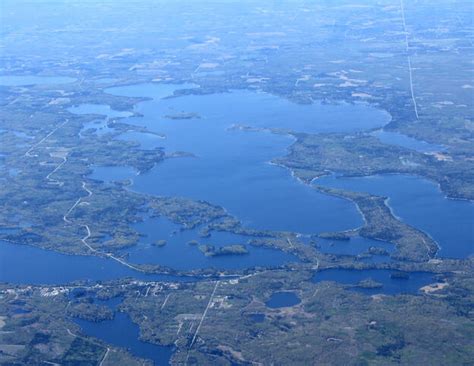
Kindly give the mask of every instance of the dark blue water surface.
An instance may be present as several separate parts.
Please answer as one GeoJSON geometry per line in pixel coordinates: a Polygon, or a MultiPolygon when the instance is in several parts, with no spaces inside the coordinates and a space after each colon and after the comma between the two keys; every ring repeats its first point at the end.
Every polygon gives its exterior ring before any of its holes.
{"type": "MultiPolygon", "coordinates": [[[[390,116],[387,112],[370,107],[364,104],[344,104],[330,105],[317,103],[311,104],[297,104],[285,99],[267,93],[244,90],[238,90],[227,93],[181,96],[177,98],[165,98],[173,94],[174,90],[192,87],[192,85],[152,84],[141,84],[107,89],[106,92],[122,96],[155,98],[154,100],[141,103],[137,106],[137,111],[143,114],[144,118],[135,119],[135,123],[141,125],[155,121],[158,128],[168,128],[161,123],[167,120],[166,116],[175,115],[179,113],[197,113],[201,119],[194,119],[187,121],[199,125],[200,120],[209,120],[224,127],[233,124],[249,125],[255,127],[290,129],[299,132],[317,133],[326,132],[348,132],[361,131],[383,126],[389,122],[390,116]]],[[[172,125],[180,120],[170,120],[172,125]]]]}
{"type": "MultiPolygon", "coordinates": [[[[134,178],[133,190],[159,195],[182,196],[206,200],[224,207],[250,227],[264,229],[312,233],[350,229],[362,225],[362,220],[352,203],[317,193],[293,179],[286,170],[267,164],[272,158],[285,155],[289,141],[287,137],[270,133],[228,130],[234,123],[259,127],[291,128],[307,132],[350,131],[382,125],[388,121],[388,115],[364,105],[299,105],[271,95],[246,91],[199,96],[193,95],[161,99],[171,95],[175,87],[168,85],[145,84],[108,89],[113,94],[151,97],[155,100],[140,103],[137,108],[144,118],[127,118],[128,123],[145,126],[152,130],[167,135],[162,144],[167,152],[187,151],[195,154],[197,158],[169,159],[148,173],[134,178]],[[191,112],[200,115],[199,119],[182,120],[170,119],[164,116],[191,112]],[[367,126],[365,122],[368,118],[373,126],[367,126]]],[[[474,207],[472,203],[446,199],[437,186],[426,180],[416,177],[390,175],[382,177],[339,179],[328,177],[317,180],[320,184],[352,190],[361,190],[388,196],[395,213],[408,223],[430,234],[441,246],[440,256],[465,257],[473,252],[474,207]]],[[[420,151],[436,151],[441,147],[389,132],[379,131],[377,137],[420,151]]],[[[98,167],[93,174],[95,178],[109,180],[111,175],[108,167],[98,167]]]]}
{"type": "Polygon", "coordinates": [[[212,232],[211,237],[201,238],[197,229],[191,230],[181,230],[179,226],[164,218],[149,218],[134,227],[144,236],[136,247],[126,248],[123,252],[129,253],[129,260],[134,263],[143,263],[158,264],[177,269],[189,270],[198,268],[241,269],[259,266],[266,267],[273,267],[297,260],[293,255],[277,250],[252,246],[245,243],[251,238],[226,232],[212,232]],[[240,255],[230,255],[207,257],[197,248],[199,244],[213,245],[217,248],[228,245],[238,244],[245,245],[249,253],[240,255]],[[158,240],[166,240],[166,245],[162,246],[152,245],[158,240]],[[198,245],[189,245],[192,240],[199,241],[198,245]]]}
{"type": "Polygon", "coordinates": [[[431,144],[427,142],[420,140],[395,132],[380,130],[373,132],[372,135],[378,138],[382,142],[386,144],[396,145],[413,150],[420,152],[426,153],[431,152],[438,152],[446,150],[446,147],[441,145],[431,144]]]}
{"type": "Polygon", "coordinates": [[[286,291],[282,291],[280,292],[276,292],[271,295],[270,299],[266,302],[266,306],[270,307],[271,308],[275,308],[290,307],[299,304],[301,301],[299,297],[293,292],[286,291]]]}
{"type": "Polygon", "coordinates": [[[80,326],[83,332],[89,336],[98,338],[113,345],[129,349],[132,354],[138,357],[148,359],[153,361],[155,365],[168,365],[173,351],[172,347],[168,347],[156,345],[146,342],[139,341],[139,326],[133,323],[128,315],[117,311],[113,320],[107,320],[100,322],[92,322],[81,319],[74,319],[74,322],[80,326]]]}
{"type": "MultiPolygon", "coordinates": [[[[230,129],[235,123],[259,127],[271,127],[310,132],[353,131],[385,125],[389,119],[388,114],[364,105],[299,105],[269,94],[244,91],[200,96],[192,95],[160,99],[171,95],[177,87],[170,85],[144,84],[108,89],[110,93],[120,95],[150,97],[155,99],[138,104],[136,111],[144,116],[128,118],[127,123],[139,125],[166,136],[161,144],[167,153],[182,151],[193,153],[197,157],[166,160],[148,173],[135,177],[132,189],[139,192],[170,196],[183,196],[195,199],[201,199],[223,206],[232,214],[242,220],[245,225],[253,228],[310,233],[350,229],[362,225],[362,219],[352,203],[338,198],[321,194],[295,180],[286,169],[268,164],[272,159],[286,154],[286,149],[292,140],[288,137],[267,132],[253,132],[230,129]],[[166,116],[194,113],[201,118],[183,119],[171,119],[166,116]]],[[[92,178],[109,180],[108,167],[96,168],[92,178]]]]}
{"type": "MultiPolygon", "coordinates": [[[[265,93],[242,91],[218,94],[171,97],[176,90],[197,87],[192,85],[143,84],[110,89],[106,91],[116,95],[154,98],[138,104],[135,111],[144,117],[133,117],[130,112],[114,111],[109,106],[88,104],[69,108],[70,112],[82,114],[103,114],[108,118],[126,118],[128,124],[147,127],[152,132],[167,136],[164,140],[155,135],[132,132],[122,134],[118,139],[137,140],[145,150],[162,146],[167,154],[179,151],[191,152],[196,157],[167,159],[145,174],[138,175],[131,167],[95,167],[90,177],[108,182],[126,179],[133,179],[132,190],[162,196],[181,196],[208,201],[223,207],[250,228],[297,232],[305,234],[352,229],[363,225],[363,219],[354,204],[346,200],[322,194],[293,178],[288,170],[268,163],[273,159],[285,155],[292,138],[263,131],[243,131],[232,127],[237,124],[255,127],[288,129],[310,133],[359,131],[383,127],[389,120],[389,114],[362,104],[352,105],[299,105],[265,93]],[[178,119],[194,114],[200,118],[178,119]]],[[[135,227],[143,235],[137,246],[124,250],[130,262],[159,264],[179,269],[206,268],[210,267],[236,269],[258,266],[277,266],[296,259],[280,251],[254,247],[246,244],[247,237],[215,231],[209,238],[200,238],[197,230],[183,230],[166,219],[147,219],[135,227]],[[233,244],[245,244],[250,254],[212,257],[206,257],[194,246],[187,244],[191,239],[218,247],[233,244]],[[166,240],[166,246],[152,245],[158,240],[166,240]]],[[[472,216],[472,204],[446,200],[433,184],[417,178],[391,176],[367,179],[337,180],[330,177],[321,179],[318,183],[355,190],[367,190],[372,193],[388,195],[396,213],[409,223],[421,228],[438,240],[443,248],[443,254],[464,256],[472,252],[468,249],[472,232],[467,223],[472,216]]],[[[127,276],[147,280],[178,280],[173,276],[146,275],[128,268],[110,259],[80,256],[69,256],[28,246],[15,245],[0,241],[0,281],[21,284],[54,284],[80,280],[109,280],[127,276]]],[[[168,364],[173,349],[139,341],[139,329],[127,315],[119,312],[113,320],[96,323],[76,319],[84,333],[118,346],[129,348],[134,355],[153,360],[157,365],[168,364]]],[[[412,272],[408,280],[390,278],[391,271],[379,270],[354,271],[336,269],[317,272],[313,281],[334,281],[355,285],[362,280],[370,278],[384,285],[380,289],[355,289],[364,293],[416,293],[421,286],[433,282],[432,274],[412,272]]],[[[356,255],[364,253],[371,246],[383,247],[390,252],[394,249],[388,244],[354,237],[347,242],[318,241],[322,251],[329,253],[356,255]]],[[[266,303],[270,309],[297,305],[301,301],[295,292],[275,292],[266,303]]],[[[106,121],[85,125],[83,131],[93,127],[98,134],[109,132],[106,121]]],[[[255,314],[250,317],[256,322],[264,321],[264,314],[255,314]]]]}
{"type": "Polygon", "coordinates": [[[16,308],[13,310],[14,314],[26,314],[31,313],[31,310],[27,310],[22,308],[16,308]]]}
{"type": "Polygon", "coordinates": [[[377,176],[352,178],[345,178],[330,176],[315,180],[316,184],[320,185],[357,191],[368,192],[372,194],[389,197],[389,204],[395,214],[407,223],[428,233],[440,246],[439,256],[458,258],[464,258],[474,253],[474,203],[469,201],[447,199],[435,183],[420,177],[404,175],[381,175],[377,176]]]}
{"type": "Polygon", "coordinates": [[[341,255],[357,255],[366,253],[371,247],[377,247],[383,249],[389,253],[393,253],[395,249],[394,245],[383,241],[374,240],[358,236],[354,236],[348,240],[337,240],[318,238],[317,243],[318,248],[321,252],[325,253],[341,255]]]}
{"type": "Polygon", "coordinates": [[[110,259],[91,256],[77,256],[67,255],[48,250],[41,249],[29,246],[13,244],[0,240],[0,282],[5,282],[19,284],[64,284],[73,281],[83,280],[100,281],[129,277],[146,280],[166,280],[170,281],[185,280],[191,280],[191,278],[161,275],[148,275],[128,268],[110,259]]]}
{"type": "Polygon", "coordinates": [[[104,119],[102,120],[95,120],[90,122],[84,123],[83,127],[80,132],[79,135],[82,139],[84,133],[88,132],[92,132],[97,135],[100,136],[104,135],[108,133],[113,133],[115,130],[108,125],[108,119],[104,119]]]}
{"type": "Polygon", "coordinates": [[[417,294],[420,288],[435,281],[433,274],[425,272],[412,272],[408,273],[409,278],[405,279],[401,278],[392,278],[392,274],[398,273],[397,271],[373,269],[369,270],[334,269],[328,269],[317,272],[313,277],[313,281],[317,283],[325,281],[332,281],[349,285],[356,285],[361,281],[371,279],[383,285],[381,288],[371,288],[353,287],[352,289],[359,292],[367,294],[377,294],[379,293],[388,295],[405,294],[417,294]]]}

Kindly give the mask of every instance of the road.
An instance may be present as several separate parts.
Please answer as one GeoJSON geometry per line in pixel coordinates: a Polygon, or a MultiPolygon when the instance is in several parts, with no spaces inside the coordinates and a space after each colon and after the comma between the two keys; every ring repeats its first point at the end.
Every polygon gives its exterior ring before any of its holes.
{"type": "Polygon", "coordinates": [[[411,57],[410,59],[409,49],[408,34],[405,17],[404,4],[403,0],[400,0],[400,6],[403,25],[405,37],[405,43],[407,55],[408,64],[409,72],[409,79],[411,95],[412,100],[414,105],[414,109],[417,121],[419,119],[418,110],[417,104],[415,98],[413,84],[413,78],[412,74],[413,74],[411,63],[411,57]]]}
{"type": "Polygon", "coordinates": [[[194,344],[198,334],[203,322],[212,303],[215,293],[220,282],[221,281],[216,281],[216,283],[213,290],[208,303],[203,313],[200,321],[196,329],[195,333],[193,337],[190,345],[189,350],[193,347],[194,344]]]}
{"type": "Polygon", "coordinates": [[[27,157],[35,157],[38,155],[32,155],[31,152],[41,144],[45,141],[58,130],[63,127],[63,126],[69,122],[69,119],[66,119],[66,120],[54,129],[43,138],[37,143],[31,146],[27,152],[25,152],[24,156],[27,157]]]}

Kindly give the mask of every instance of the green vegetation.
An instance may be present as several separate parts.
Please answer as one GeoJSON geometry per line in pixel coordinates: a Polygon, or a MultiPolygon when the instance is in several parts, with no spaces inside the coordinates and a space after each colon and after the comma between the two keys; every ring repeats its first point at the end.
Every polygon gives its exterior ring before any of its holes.
{"type": "MultiPolygon", "coordinates": [[[[472,264],[467,270],[453,272],[438,278],[442,286],[413,295],[363,295],[331,282],[315,283],[311,281],[312,271],[270,271],[225,280],[188,283],[166,283],[122,280],[100,284],[59,287],[10,287],[4,284],[0,290],[0,313],[4,314],[0,346],[3,351],[2,360],[9,359],[66,363],[70,360],[101,360],[107,350],[102,342],[82,335],[75,325],[66,318],[79,308],[82,315],[94,321],[93,312],[101,313],[101,308],[82,306],[92,298],[106,299],[116,296],[124,297],[118,310],[126,312],[140,327],[141,339],[161,345],[176,345],[176,350],[172,359],[172,364],[181,364],[187,357],[197,363],[228,364],[232,363],[273,362],[307,364],[317,356],[331,364],[411,364],[417,359],[426,364],[440,364],[440,359],[449,364],[462,364],[468,362],[473,356],[470,340],[474,331],[471,315],[474,285],[472,264]],[[268,308],[265,303],[273,293],[281,291],[296,292],[302,303],[290,308],[268,308]],[[36,345],[46,343],[54,347],[55,351],[38,352],[36,345]],[[261,314],[261,321],[254,321],[253,314],[261,314]],[[305,346],[306,352],[300,352],[295,345],[305,346]],[[68,306],[72,292],[76,300],[68,306]],[[18,307],[29,311],[18,314],[18,307]],[[453,342],[458,346],[451,348],[453,342]]],[[[138,361],[119,349],[111,348],[109,361],[132,365],[138,361]]],[[[366,279],[356,286],[383,290],[379,283],[366,279]]]]}
{"type": "Polygon", "coordinates": [[[205,256],[212,257],[216,256],[237,255],[241,255],[249,253],[245,246],[240,244],[236,244],[232,245],[229,245],[216,248],[214,245],[199,245],[198,248],[205,256]]]}
{"type": "Polygon", "coordinates": [[[199,114],[192,112],[182,112],[181,113],[171,114],[169,115],[165,115],[164,118],[175,120],[180,120],[197,119],[201,118],[199,114]]]}
{"type": "Polygon", "coordinates": [[[370,195],[365,193],[357,193],[317,186],[316,188],[326,193],[343,197],[351,200],[356,203],[364,217],[365,221],[365,225],[358,229],[341,234],[339,233],[328,233],[321,236],[326,237],[360,235],[364,237],[390,242],[396,245],[398,251],[393,256],[401,260],[425,261],[434,256],[438,248],[435,242],[426,234],[406,224],[395,218],[385,202],[387,198],[370,195]]]}
{"type": "MultiPolygon", "coordinates": [[[[182,365],[314,364],[341,365],[472,365],[473,356],[474,259],[434,258],[438,246],[425,233],[396,219],[382,197],[321,187],[315,189],[354,201],[366,219],[363,227],[353,231],[319,234],[324,238],[346,240],[355,235],[388,241],[397,246],[390,262],[370,262],[371,255],[389,255],[384,249],[373,247],[358,256],[320,253],[316,237],[309,245],[297,234],[249,229],[215,203],[176,197],[152,197],[132,192],[129,181],[100,182],[89,177],[95,166],[130,167],[138,174],[145,174],[166,159],[191,157],[189,152],[142,148],[139,142],[118,140],[119,135],[131,131],[167,137],[119,117],[111,118],[95,114],[74,115],[66,108],[84,103],[103,104],[141,119],[137,104],[146,99],[107,94],[105,87],[154,82],[193,83],[200,87],[176,91],[173,97],[243,90],[271,93],[297,103],[365,103],[388,112],[390,119],[384,129],[445,147],[442,151],[426,153],[383,143],[371,131],[315,134],[278,130],[271,132],[296,137],[286,156],[273,159],[306,183],[325,175],[365,176],[389,173],[419,175],[438,183],[445,194],[454,198],[474,200],[474,144],[472,58],[470,3],[466,1],[404,2],[404,14],[396,2],[341,2],[273,2],[269,4],[209,2],[188,2],[186,12],[173,0],[153,7],[141,2],[112,2],[103,18],[103,4],[90,1],[71,12],[69,2],[57,2],[54,18],[47,2],[35,2],[34,17],[8,8],[17,2],[5,2],[0,21],[5,24],[2,40],[2,75],[72,75],[77,81],[59,85],[1,86],[0,137],[0,239],[69,254],[104,256],[129,264],[123,250],[137,244],[141,236],[133,227],[147,215],[166,217],[184,229],[199,228],[201,237],[211,236],[213,231],[225,231],[248,236],[248,245],[277,249],[296,255],[299,261],[280,268],[252,268],[239,271],[219,271],[210,268],[188,272],[152,265],[134,266],[142,271],[202,276],[195,282],[171,283],[124,280],[100,283],[91,282],[58,286],[0,285],[0,365],[147,365],[151,362],[137,359],[129,352],[83,334],[73,318],[100,321],[113,318],[115,311],[92,301],[120,296],[124,299],[118,310],[127,313],[140,328],[140,338],[156,344],[177,346],[171,364],[182,365]],[[311,281],[318,269],[392,269],[395,276],[410,276],[411,272],[426,271],[438,274],[436,282],[413,295],[362,295],[349,286],[311,281]],[[302,301],[292,308],[270,309],[264,304],[275,291],[294,291],[302,301]],[[83,126],[98,120],[105,121],[107,133],[83,126]],[[71,298],[71,291],[79,289],[83,295],[71,298]]],[[[203,246],[197,241],[190,241],[208,255],[246,254],[245,245],[203,246]]],[[[195,113],[164,111],[158,116],[177,120],[201,118],[195,113]]],[[[379,283],[367,279],[355,286],[383,291],[379,283]]],[[[255,126],[235,125],[230,128],[258,132],[255,126]]]]}
{"type": "Polygon", "coordinates": [[[370,279],[363,280],[358,283],[355,287],[358,287],[368,289],[379,289],[383,288],[383,284],[373,280],[369,278],[370,279]]]}
{"type": "Polygon", "coordinates": [[[79,318],[90,321],[96,322],[113,319],[114,314],[108,307],[102,306],[87,302],[78,302],[70,305],[67,310],[67,314],[75,318],[79,318]]]}
{"type": "Polygon", "coordinates": [[[0,365],[36,365],[50,363],[65,365],[83,365],[98,364],[103,361],[103,365],[142,365],[144,361],[131,356],[127,351],[106,344],[99,340],[87,337],[83,335],[77,325],[70,320],[70,316],[78,316],[96,321],[112,316],[109,311],[83,303],[68,306],[67,294],[70,289],[65,287],[44,288],[34,287],[7,287],[2,284],[0,294],[0,365]],[[107,349],[109,351],[105,360],[107,349]]]}
{"type": "Polygon", "coordinates": [[[166,245],[167,243],[167,241],[165,240],[157,240],[153,242],[152,245],[158,247],[162,247],[166,245]]]}
{"type": "Polygon", "coordinates": [[[472,161],[462,161],[440,160],[439,156],[422,153],[396,146],[383,144],[375,137],[368,134],[357,134],[353,135],[339,134],[323,134],[319,135],[299,134],[293,133],[297,140],[290,148],[289,154],[285,157],[277,159],[274,162],[283,165],[294,171],[295,175],[306,182],[331,173],[337,173],[349,176],[366,176],[378,174],[393,173],[420,175],[438,182],[443,190],[450,196],[457,198],[474,199],[474,191],[471,183],[474,179],[472,161]]]}

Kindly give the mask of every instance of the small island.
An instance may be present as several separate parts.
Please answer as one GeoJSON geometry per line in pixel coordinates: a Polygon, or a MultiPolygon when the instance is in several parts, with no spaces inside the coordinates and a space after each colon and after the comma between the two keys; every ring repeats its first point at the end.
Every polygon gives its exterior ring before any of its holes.
{"type": "Polygon", "coordinates": [[[353,232],[323,232],[325,233],[320,233],[318,236],[323,239],[332,240],[345,241],[349,241],[351,237],[352,235],[353,237],[353,232]]]}
{"type": "Polygon", "coordinates": [[[354,287],[366,289],[375,289],[382,288],[383,286],[383,284],[374,280],[370,278],[361,281],[354,286],[354,287]]]}
{"type": "Polygon", "coordinates": [[[162,247],[166,245],[167,243],[167,241],[163,239],[161,240],[157,240],[152,243],[153,246],[158,247],[162,247]]]}
{"type": "Polygon", "coordinates": [[[368,253],[372,255],[378,255],[387,256],[390,254],[386,249],[378,247],[371,246],[368,250],[368,253]]]}
{"type": "Polygon", "coordinates": [[[199,119],[201,118],[200,115],[194,112],[180,112],[178,113],[165,115],[164,118],[168,119],[177,120],[199,119]]]}
{"type": "Polygon", "coordinates": [[[249,253],[247,249],[244,245],[238,244],[220,247],[217,248],[213,245],[204,244],[198,246],[199,250],[206,256],[211,257],[217,256],[232,255],[243,255],[249,253]]]}

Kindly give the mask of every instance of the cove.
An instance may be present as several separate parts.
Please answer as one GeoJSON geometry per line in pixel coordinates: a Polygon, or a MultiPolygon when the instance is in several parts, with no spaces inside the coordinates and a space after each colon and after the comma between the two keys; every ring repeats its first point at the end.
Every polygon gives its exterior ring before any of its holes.
{"type": "Polygon", "coordinates": [[[427,233],[438,243],[441,248],[438,255],[443,257],[458,258],[464,258],[474,253],[474,203],[469,201],[457,200],[447,198],[435,183],[426,179],[416,176],[391,174],[366,177],[343,177],[329,176],[318,179],[314,182],[319,185],[356,191],[367,192],[371,194],[388,197],[390,206],[396,216],[408,224],[427,233]]]}
{"type": "Polygon", "coordinates": [[[133,227],[143,236],[137,245],[123,250],[131,262],[135,263],[158,264],[181,270],[187,270],[208,268],[227,269],[240,269],[256,267],[277,267],[289,262],[297,262],[297,257],[282,251],[267,248],[255,247],[245,243],[252,238],[227,232],[212,232],[211,237],[199,237],[199,229],[187,230],[180,230],[181,227],[164,218],[147,218],[142,222],[138,223],[133,227]],[[198,245],[212,245],[217,248],[235,244],[244,245],[249,252],[245,254],[235,254],[212,256],[206,256],[199,250],[198,245]],[[152,244],[160,240],[165,240],[166,244],[158,247],[152,244]]]}
{"type": "Polygon", "coordinates": [[[361,270],[341,269],[326,269],[316,273],[313,278],[313,282],[317,283],[325,281],[332,281],[347,285],[352,285],[351,290],[370,295],[375,294],[397,295],[398,294],[417,294],[420,288],[431,283],[435,282],[434,275],[426,272],[412,272],[408,273],[408,278],[397,278],[396,275],[401,272],[388,270],[376,269],[361,270]],[[360,282],[369,279],[381,284],[383,287],[367,288],[357,286],[360,282]]]}
{"type": "Polygon", "coordinates": [[[358,236],[355,236],[348,239],[350,240],[337,240],[318,238],[316,242],[318,250],[322,251],[324,253],[342,255],[358,255],[366,253],[372,248],[379,248],[386,251],[388,254],[393,253],[395,249],[394,245],[387,242],[366,238],[358,236]]]}
{"type": "Polygon", "coordinates": [[[376,137],[383,143],[402,147],[414,150],[420,152],[425,153],[434,152],[438,152],[446,150],[445,146],[433,144],[404,135],[400,133],[389,131],[379,130],[372,133],[372,135],[376,137]]]}
{"type": "Polygon", "coordinates": [[[57,252],[24,245],[13,244],[0,240],[0,282],[18,284],[65,284],[74,281],[104,281],[127,277],[152,281],[181,281],[192,280],[192,278],[152,274],[148,275],[128,268],[110,259],[88,256],[65,255],[57,252]]]}
{"type": "Polygon", "coordinates": [[[145,114],[143,118],[137,118],[133,121],[140,125],[154,120],[157,125],[170,118],[178,117],[183,113],[194,113],[202,119],[211,120],[213,124],[227,125],[232,124],[240,124],[263,128],[276,128],[309,133],[342,132],[352,132],[368,130],[386,125],[390,120],[390,115],[385,111],[373,108],[365,104],[324,104],[320,103],[306,104],[298,104],[277,96],[262,92],[243,90],[235,90],[225,93],[179,95],[174,97],[174,91],[185,89],[193,90],[197,88],[191,84],[178,85],[174,84],[138,84],[128,86],[109,88],[104,91],[119,96],[152,98],[153,100],[139,103],[135,111],[145,114]]]}
{"type": "Polygon", "coordinates": [[[89,336],[103,340],[104,342],[128,349],[133,355],[153,361],[154,365],[168,365],[173,351],[172,347],[161,346],[146,342],[140,341],[139,336],[139,328],[137,324],[133,323],[127,314],[120,312],[115,312],[114,319],[100,322],[92,322],[81,319],[74,319],[74,322],[81,327],[82,332],[89,336]]]}
{"type": "Polygon", "coordinates": [[[79,133],[79,137],[82,138],[87,137],[86,134],[96,134],[97,136],[101,136],[106,134],[115,132],[115,130],[108,125],[108,119],[103,119],[105,120],[96,120],[89,122],[85,123],[79,133]]]}
{"type": "MultiPolygon", "coordinates": [[[[362,224],[362,218],[351,202],[322,194],[295,180],[287,170],[268,163],[274,158],[285,155],[287,147],[292,141],[290,137],[263,131],[244,131],[232,128],[236,123],[259,128],[280,128],[308,132],[353,131],[384,126],[390,118],[385,112],[362,105],[300,105],[266,93],[243,91],[205,95],[188,95],[172,97],[175,86],[163,84],[142,84],[106,89],[108,93],[126,96],[137,96],[154,98],[137,104],[135,112],[144,116],[126,118],[126,123],[147,127],[151,131],[165,135],[162,145],[167,153],[185,151],[194,154],[196,158],[167,159],[148,173],[133,177],[132,190],[143,193],[166,196],[180,196],[204,200],[223,207],[250,228],[308,233],[351,229],[362,224]]],[[[93,178],[107,180],[107,168],[103,167],[95,170],[93,178]]]]}

